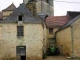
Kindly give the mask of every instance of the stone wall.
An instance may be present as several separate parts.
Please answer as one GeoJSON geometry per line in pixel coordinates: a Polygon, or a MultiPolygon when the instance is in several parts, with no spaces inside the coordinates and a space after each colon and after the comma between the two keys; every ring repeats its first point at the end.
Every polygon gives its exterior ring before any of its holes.
{"type": "Polygon", "coordinates": [[[47,38],[54,38],[55,36],[55,32],[60,28],[53,28],[53,34],[49,34],[49,28],[47,28],[47,38]]]}
{"type": "Polygon", "coordinates": [[[48,2],[50,3],[48,3],[44,1],[40,1],[32,2],[28,3],[27,1],[29,0],[24,0],[24,3],[28,6],[26,7],[30,8],[31,12],[35,14],[36,13],[42,13],[46,14],[50,16],[53,16],[54,14],[54,10],[53,1],[52,0],[48,2]],[[29,4],[26,4],[27,3],[29,4]],[[33,6],[32,7],[32,5],[33,5],[33,6]],[[34,7],[34,5],[35,5],[35,6],[34,7]],[[35,8],[35,9],[34,10],[34,8],[35,8]]]}
{"type": "Polygon", "coordinates": [[[0,24],[0,60],[2,60],[2,57],[4,60],[5,57],[12,58],[16,58],[16,46],[26,46],[26,54],[27,60],[42,60],[42,55],[43,41],[43,28],[41,24],[24,24],[24,36],[22,37],[18,37],[17,34],[17,24],[14,23],[10,24],[11,23],[6,24],[2,23],[4,24],[0,24]]]}
{"type": "MultiPolygon", "coordinates": [[[[49,43],[51,39],[55,38],[55,32],[60,28],[53,28],[53,33],[51,34],[49,34],[49,28],[47,28],[46,32],[47,30],[47,35],[46,33],[47,37],[47,48],[51,46],[48,46],[51,44],[49,43]]],[[[52,41],[53,44],[55,41],[52,41]]]]}
{"type": "Polygon", "coordinates": [[[29,0],[23,0],[23,3],[27,4],[29,0]]]}
{"type": "Polygon", "coordinates": [[[69,28],[66,28],[58,32],[57,31],[56,37],[57,45],[59,49],[60,53],[65,55],[72,56],[72,44],[71,31],[71,27],[67,27],[69,28]]]}
{"type": "Polygon", "coordinates": [[[52,8],[55,8],[51,5],[50,5],[47,3],[43,1],[39,1],[37,2],[36,3],[36,9],[37,13],[44,13],[50,16],[53,16],[54,14],[54,9],[52,8]]]}
{"type": "Polygon", "coordinates": [[[76,22],[72,25],[73,31],[73,43],[74,55],[76,57],[80,57],[80,17],[77,21],[76,19],[76,22]]]}

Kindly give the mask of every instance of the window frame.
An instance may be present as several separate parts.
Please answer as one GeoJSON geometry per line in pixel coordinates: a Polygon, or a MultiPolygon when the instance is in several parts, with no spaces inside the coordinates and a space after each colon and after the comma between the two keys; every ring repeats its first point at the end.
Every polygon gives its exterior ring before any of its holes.
{"type": "Polygon", "coordinates": [[[53,28],[49,28],[49,34],[53,34],[53,28]]]}
{"type": "Polygon", "coordinates": [[[17,36],[24,36],[24,26],[17,26],[17,36]]]}

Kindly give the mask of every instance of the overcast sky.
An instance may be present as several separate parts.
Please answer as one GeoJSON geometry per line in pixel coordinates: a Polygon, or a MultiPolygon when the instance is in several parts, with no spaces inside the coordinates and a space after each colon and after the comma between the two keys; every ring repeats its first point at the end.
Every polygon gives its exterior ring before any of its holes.
{"type": "MultiPolygon", "coordinates": [[[[55,16],[66,15],[66,11],[80,11],[80,0],[56,0],[58,1],[55,0],[54,3],[54,14],[55,16]],[[68,3],[64,2],[59,2],[62,1],[67,1],[68,3]],[[74,2],[72,3],[69,2],[74,2]],[[75,1],[76,3],[74,3],[75,1]],[[79,3],[77,3],[77,2],[78,2],[79,3]]],[[[16,7],[20,6],[18,5],[24,1],[22,0],[0,0],[0,12],[3,8],[4,9],[10,5],[10,4],[14,3],[16,6],[16,7]]]]}

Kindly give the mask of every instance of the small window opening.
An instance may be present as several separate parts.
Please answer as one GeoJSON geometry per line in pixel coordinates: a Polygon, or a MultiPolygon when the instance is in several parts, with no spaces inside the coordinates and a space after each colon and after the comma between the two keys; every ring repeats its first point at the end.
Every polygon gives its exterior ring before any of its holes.
{"type": "Polygon", "coordinates": [[[53,34],[53,28],[49,28],[49,34],[53,34]]]}
{"type": "Polygon", "coordinates": [[[19,21],[22,21],[22,15],[19,15],[18,18],[19,21]]]}

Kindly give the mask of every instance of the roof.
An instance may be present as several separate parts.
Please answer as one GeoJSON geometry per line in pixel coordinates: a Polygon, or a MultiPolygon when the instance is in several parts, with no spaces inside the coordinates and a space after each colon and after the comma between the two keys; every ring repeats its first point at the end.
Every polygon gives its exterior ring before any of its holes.
{"type": "Polygon", "coordinates": [[[68,11],[67,14],[68,15],[70,19],[72,19],[78,16],[79,14],[80,16],[80,11],[68,11]]]}
{"type": "Polygon", "coordinates": [[[15,5],[13,3],[5,9],[2,11],[12,11],[16,9],[15,5]]]}
{"type": "Polygon", "coordinates": [[[18,20],[18,18],[17,18],[21,13],[23,17],[23,22],[28,23],[41,23],[40,20],[39,20],[33,16],[33,15],[30,11],[23,2],[21,5],[20,3],[20,5],[14,12],[9,15],[11,16],[9,16],[3,20],[0,20],[0,23],[11,23],[19,21],[18,20]]]}
{"type": "Polygon", "coordinates": [[[49,16],[51,17],[47,17],[46,20],[46,24],[48,28],[54,28],[63,26],[65,23],[69,21],[68,17],[66,16],[49,16]]]}
{"type": "Polygon", "coordinates": [[[0,12],[0,20],[2,20],[3,14],[4,13],[0,12]]]}
{"type": "Polygon", "coordinates": [[[43,22],[45,22],[47,17],[48,17],[48,15],[44,13],[39,13],[37,14],[40,19],[42,19],[43,22]]]}
{"type": "Polygon", "coordinates": [[[79,18],[80,18],[80,15],[78,15],[78,16],[68,22],[57,30],[57,32],[62,30],[69,26],[73,23],[79,18]]]}

